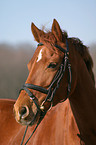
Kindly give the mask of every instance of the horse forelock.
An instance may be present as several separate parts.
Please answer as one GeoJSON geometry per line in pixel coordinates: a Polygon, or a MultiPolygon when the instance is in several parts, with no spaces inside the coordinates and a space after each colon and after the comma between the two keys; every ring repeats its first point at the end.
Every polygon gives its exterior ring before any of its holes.
{"type": "Polygon", "coordinates": [[[66,32],[64,32],[66,31],[62,32],[62,37],[63,35],[62,40],[63,41],[57,41],[57,40],[53,33],[51,32],[43,33],[40,37],[40,42],[42,43],[48,48],[54,51],[54,53],[58,53],[61,54],[59,52],[61,51],[55,47],[55,43],[56,44],[60,46],[65,49],[65,46],[63,42],[67,39],[64,39],[68,37],[66,36],[68,36],[66,32]]]}

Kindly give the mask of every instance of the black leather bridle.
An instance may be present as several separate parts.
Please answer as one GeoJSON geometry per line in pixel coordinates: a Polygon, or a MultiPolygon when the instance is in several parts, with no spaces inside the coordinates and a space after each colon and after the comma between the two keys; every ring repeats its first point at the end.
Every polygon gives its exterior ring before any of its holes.
{"type": "MultiPolygon", "coordinates": [[[[26,145],[29,140],[32,136],[36,129],[40,123],[41,121],[44,117],[47,111],[40,109],[40,105],[36,102],[38,102],[38,100],[29,89],[32,89],[38,91],[47,95],[45,99],[42,103],[41,106],[43,106],[46,101],[47,103],[47,101],[51,103],[51,107],[53,104],[53,99],[56,91],[59,87],[61,81],[64,75],[66,68],[67,66],[68,68],[68,82],[67,95],[65,99],[62,101],[65,101],[68,97],[71,90],[72,75],[71,70],[71,65],[69,61],[69,48],[67,38],[66,41],[66,48],[67,48],[66,50],[59,46],[55,44],[54,46],[64,53],[64,56],[61,64],[58,71],[57,72],[50,85],[48,89],[47,89],[43,87],[32,84],[25,83],[21,89],[21,90],[19,91],[24,90],[28,93],[28,96],[32,99],[36,106],[38,111],[37,110],[37,114],[39,110],[40,113],[41,111],[41,118],[39,120],[35,129],[25,144],[26,145]]],[[[24,140],[25,136],[26,133],[25,133],[23,138],[22,141],[21,145],[22,145],[24,140]]],[[[41,46],[44,44],[42,43],[37,44],[40,46],[41,46]]],[[[28,126],[26,129],[27,131],[28,126]]]]}

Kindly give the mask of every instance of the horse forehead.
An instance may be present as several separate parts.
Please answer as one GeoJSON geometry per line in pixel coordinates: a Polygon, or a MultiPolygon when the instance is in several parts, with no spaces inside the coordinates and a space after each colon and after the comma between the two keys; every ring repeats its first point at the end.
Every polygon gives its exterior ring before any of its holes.
{"type": "Polygon", "coordinates": [[[41,48],[37,57],[37,61],[35,62],[39,62],[42,58],[43,53],[42,55],[43,48],[41,48]]]}
{"type": "Polygon", "coordinates": [[[53,52],[45,46],[42,46],[40,50],[39,49],[39,53],[38,53],[36,62],[38,62],[44,57],[50,57],[51,56],[53,52]]]}

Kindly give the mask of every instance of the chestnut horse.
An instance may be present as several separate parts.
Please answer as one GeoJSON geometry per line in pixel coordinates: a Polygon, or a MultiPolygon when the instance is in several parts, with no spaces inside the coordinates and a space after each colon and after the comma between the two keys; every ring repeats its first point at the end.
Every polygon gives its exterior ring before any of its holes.
{"type": "MultiPolygon", "coordinates": [[[[95,119],[96,105],[96,90],[92,78],[94,79],[93,73],[91,68],[92,66],[92,61],[88,51],[87,47],[83,45],[79,39],[73,38],[68,38],[67,33],[63,32],[62,31],[57,21],[55,19],[52,26],[52,31],[47,33],[39,29],[32,23],[32,31],[35,39],[39,44],[33,57],[29,63],[28,66],[29,71],[29,75],[26,81],[14,106],[15,117],[18,122],[25,125],[33,125],[37,123],[40,118],[41,114],[49,109],[51,104],[54,106],[63,100],[66,100],[68,96],[71,107],[73,113],[80,133],[80,139],[84,141],[88,145],[96,145],[96,123],[95,119]],[[63,67],[63,75],[61,67],[63,67]],[[72,71],[72,77],[71,74],[71,69],[72,71]],[[72,78],[72,84],[71,81],[71,76],[72,78]],[[70,65],[71,62],[71,67],[70,65]]],[[[56,134],[57,125],[54,130],[48,131],[46,135],[47,144],[58,144],[54,141],[60,140],[59,142],[64,145],[63,139],[58,137],[59,131],[58,129],[58,134],[56,134]],[[51,133],[51,139],[47,140],[51,133]]],[[[59,129],[65,126],[59,122],[61,125],[59,129]]],[[[46,128],[48,121],[43,128],[46,128]]],[[[70,130],[73,129],[71,123],[70,130]]],[[[39,138],[43,141],[43,136],[39,138]]],[[[72,145],[72,142],[68,143],[72,145]]],[[[53,126],[50,124],[51,128],[53,126]]],[[[55,122],[55,117],[54,120],[55,122]]],[[[70,141],[70,136],[69,139],[70,141]]]]}
{"type": "MultiPolygon", "coordinates": [[[[15,117],[17,122],[21,123],[23,125],[34,125],[31,127],[29,127],[26,135],[25,140],[27,140],[33,130],[36,123],[38,123],[44,112],[45,116],[39,125],[36,131],[28,143],[30,145],[59,145],[57,144],[64,145],[79,145],[82,139],[86,145],[96,145],[96,125],[95,121],[96,103],[96,90],[94,84],[94,76],[92,70],[92,60],[88,51],[88,48],[82,44],[81,40],[74,38],[68,38],[67,33],[61,31],[60,27],[57,21],[54,19],[51,32],[46,33],[39,29],[32,23],[32,30],[34,37],[39,44],[32,59],[31,60],[28,65],[29,75],[25,83],[20,92],[19,98],[17,100],[14,106],[15,117]],[[47,112],[50,108],[51,105],[53,105],[52,109],[47,112]],[[72,82],[70,81],[72,76],[72,82]],[[72,70],[72,75],[70,74],[72,70]]],[[[8,117],[13,119],[9,123],[11,125],[13,121],[14,129],[9,132],[10,133],[6,132],[6,126],[1,126],[2,130],[6,133],[5,136],[7,144],[16,144],[20,144],[23,134],[22,134],[25,128],[24,126],[17,125],[13,118],[13,114],[8,117]],[[10,139],[10,142],[7,141],[10,139]]],[[[1,145],[5,144],[2,140],[1,145]]],[[[5,137],[3,132],[3,137],[0,140],[5,137]]],[[[6,118],[6,124],[7,122],[7,116],[6,118]]],[[[15,103],[13,101],[12,105],[15,103]]]]}
{"type": "MultiPolygon", "coordinates": [[[[52,107],[53,108],[49,111],[48,111],[46,115],[38,127],[36,131],[30,140],[29,139],[28,145],[59,145],[57,144],[64,145],[68,144],[75,145],[80,145],[80,138],[76,135],[79,134],[78,128],[75,121],[70,105],[69,100],[66,100],[65,102],[57,104],[56,106],[52,107]]],[[[15,100],[1,99],[0,102],[0,145],[20,145],[22,140],[25,129],[25,126],[23,126],[17,123],[15,120],[13,112],[13,106],[15,102],[15,100]]],[[[34,125],[33,127],[29,127],[25,138],[25,142],[27,140],[34,129],[34,125]]]]}

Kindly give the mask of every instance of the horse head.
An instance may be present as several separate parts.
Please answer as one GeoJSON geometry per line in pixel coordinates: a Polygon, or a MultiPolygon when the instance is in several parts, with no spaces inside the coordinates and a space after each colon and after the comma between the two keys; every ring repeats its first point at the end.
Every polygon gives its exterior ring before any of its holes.
{"type": "Polygon", "coordinates": [[[60,27],[57,21],[54,19],[52,26],[51,32],[46,33],[43,31],[39,29],[32,23],[31,27],[35,40],[39,43],[35,52],[32,58],[28,64],[29,75],[25,83],[21,89],[20,92],[19,96],[14,106],[15,117],[17,121],[18,122],[24,125],[31,125],[37,123],[42,113],[48,111],[52,105],[56,105],[58,103],[67,99],[68,96],[69,98],[74,89],[76,85],[77,75],[75,65],[76,67],[76,63],[75,56],[73,58],[72,56],[75,50],[74,48],[74,44],[70,44],[68,39],[67,38],[67,34],[66,32],[62,32],[60,27]],[[71,82],[72,79],[72,84],[71,82]]]}

